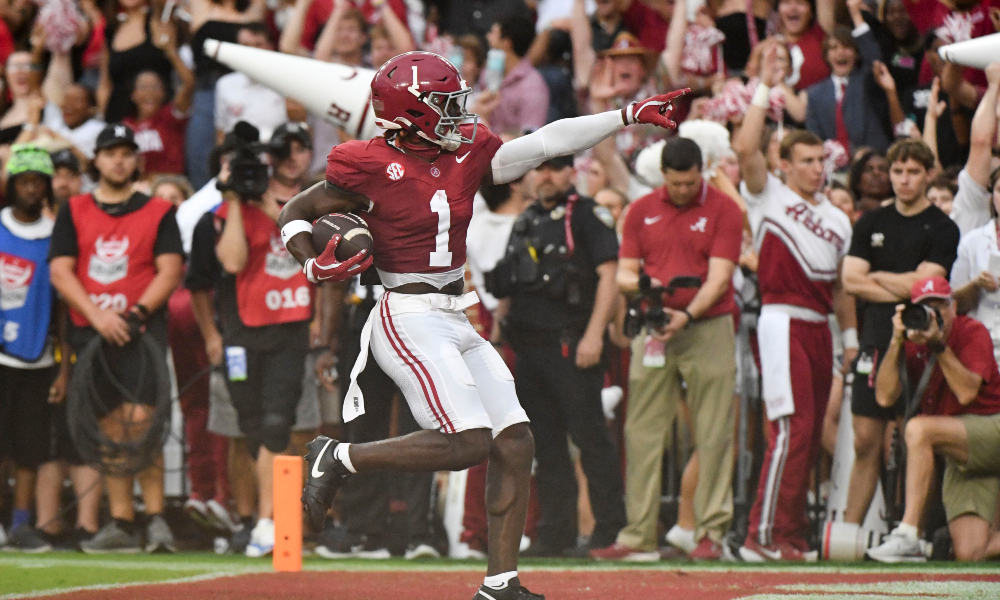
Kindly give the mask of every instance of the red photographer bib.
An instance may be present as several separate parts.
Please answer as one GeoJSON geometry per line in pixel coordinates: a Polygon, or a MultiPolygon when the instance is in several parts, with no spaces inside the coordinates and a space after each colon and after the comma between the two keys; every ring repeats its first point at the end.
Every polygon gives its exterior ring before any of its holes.
{"type": "MultiPolygon", "coordinates": [[[[295,258],[289,253],[283,244],[278,226],[266,213],[253,205],[243,204],[242,214],[249,250],[247,264],[236,277],[236,292],[239,317],[246,327],[256,327],[309,320],[312,316],[312,287],[295,258]]],[[[215,212],[220,218],[225,219],[228,213],[228,203],[223,203],[215,212]]]]}
{"type": "MultiPolygon", "coordinates": [[[[172,207],[171,203],[158,198],[151,198],[138,210],[121,215],[110,215],[99,208],[90,193],[71,197],[68,203],[77,235],[78,254],[76,265],[76,274],[93,302],[100,308],[123,312],[137,302],[156,275],[154,250],[159,224],[172,207]]],[[[71,308],[70,315],[74,324],[81,327],[90,325],[85,317],[71,308]]]]}

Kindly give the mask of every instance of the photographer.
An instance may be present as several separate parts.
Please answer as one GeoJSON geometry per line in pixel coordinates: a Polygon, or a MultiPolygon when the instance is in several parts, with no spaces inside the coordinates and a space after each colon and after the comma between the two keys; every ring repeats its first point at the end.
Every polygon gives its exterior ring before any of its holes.
{"type": "Polygon", "coordinates": [[[238,416],[239,429],[246,437],[246,448],[255,460],[258,483],[258,518],[245,553],[255,558],[270,553],[274,544],[273,505],[273,457],[288,451],[302,389],[314,295],[312,286],[282,243],[276,223],[282,202],[289,198],[311,157],[302,155],[302,131],[281,134],[287,145],[271,171],[269,152],[273,156],[276,149],[254,142],[256,130],[247,133],[224,163],[218,179],[224,202],[201,218],[193,232],[190,268],[185,282],[193,294],[193,304],[213,363],[224,361],[229,393],[238,416]],[[215,289],[222,334],[212,325],[210,291],[215,289]]]}
{"type": "MultiPolygon", "coordinates": [[[[132,185],[140,176],[140,158],[132,130],[124,124],[107,125],[97,138],[95,156],[90,168],[99,185],[92,193],[74,196],[60,208],[53,229],[49,256],[51,282],[69,306],[71,322],[69,341],[78,357],[97,335],[104,339],[100,349],[115,381],[110,381],[96,364],[91,366],[97,397],[89,400],[104,405],[94,407],[102,434],[114,444],[127,444],[148,435],[160,435],[153,430],[157,399],[164,391],[158,388],[135,333],[142,328],[166,357],[167,335],[165,303],[180,281],[183,265],[183,252],[172,203],[132,191],[132,185]]],[[[105,475],[112,520],[81,548],[88,553],[140,551],[140,539],[134,523],[133,494],[134,478],[117,473],[105,475]]],[[[162,454],[138,474],[147,516],[146,550],[173,550],[173,536],[162,516],[164,502],[162,454]]]]}
{"type": "Polygon", "coordinates": [[[610,547],[626,519],[618,457],[605,421],[601,401],[605,370],[602,361],[604,338],[616,297],[615,276],[618,248],[612,214],[589,199],[580,197],[573,187],[573,156],[548,159],[534,171],[537,199],[515,221],[505,254],[487,279],[487,289],[502,301],[497,312],[503,336],[516,353],[515,378],[517,395],[531,420],[530,426],[536,442],[537,482],[541,513],[537,538],[527,553],[534,556],[556,556],[576,551],[578,490],[567,443],[567,433],[580,450],[582,467],[587,477],[590,499],[596,523],[588,548],[610,547]]]}
{"type": "Polygon", "coordinates": [[[621,291],[632,297],[640,291],[640,270],[644,270],[656,287],[681,276],[696,277],[699,283],[692,289],[679,289],[669,295],[660,290],[650,304],[661,303],[666,318],[654,324],[648,312],[645,327],[632,343],[628,408],[625,426],[626,452],[626,497],[629,522],[612,548],[591,552],[596,559],[658,558],[656,542],[661,492],[662,459],[681,398],[686,397],[694,427],[692,434],[699,457],[699,477],[694,499],[697,547],[690,553],[694,559],[722,559],[722,541],[733,515],[732,493],[735,365],[734,296],[731,280],[742,242],[742,214],[734,201],[702,178],[702,156],[698,145],[688,138],[671,138],[663,148],[661,162],[665,186],[634,202],[625,219],[617,279],[621,291]]]}
{"type": "Polygon", "coordinates": [[[906,505],[902,522],[888,535],[880,546],[868,551],[868,557],[882,562],[925,561],[918,536],[924,509],[933,481],[935,452],[947,458],[942,495],[956,558],[965,561],[978,561],[1000,555],[1000,536],[992,531],[1000,489],[1000,379],[990,334],[982,324],[969,317],[958,315],[948,282],[942,276],[920,279],[911,288],[911,306],[897,305],[892,321],[893,335],[876,379],[876,399],[880,406],[891,407],[899,401],[903,390],[901,378],[907,375],[910,386],[920,387],[915,378],[926,379],[925,369],[932,369],[923,394],[918,398],[903,398],[903,402],[919,402],[920,416],[913,417],[905,426],[906,460],[906,505]],[[905,357],[906,374],[901,373],[901,357],[905,357]]]}

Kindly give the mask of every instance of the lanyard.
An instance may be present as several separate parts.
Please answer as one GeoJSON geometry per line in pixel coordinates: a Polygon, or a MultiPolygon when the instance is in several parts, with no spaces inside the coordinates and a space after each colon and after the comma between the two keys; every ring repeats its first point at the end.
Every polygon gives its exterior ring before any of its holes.
{"type": "Polygon", "coordinates": [[[567,258],[572,257],[575,249],[575,244],[572,232],[571,223],[572,215],[574,207],[579,198],[578,194],[572,194],[567,201],[565,212],[565,234],[567,250],[567,258]]]}

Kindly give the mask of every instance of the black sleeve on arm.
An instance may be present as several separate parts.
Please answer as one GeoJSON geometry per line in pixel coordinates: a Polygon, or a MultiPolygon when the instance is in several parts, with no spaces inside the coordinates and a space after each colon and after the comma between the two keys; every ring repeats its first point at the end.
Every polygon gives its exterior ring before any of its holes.
{"type": "Polygon", "coordinates": [[[203,291],[213,289],[220,276],[221,268],[216,255],[215,247],[218,237],[215,227],[215,214],[209,211],[200,218],[193,231],[191,250],[187,273],[185,279],[185,287],[193,291],[203,291]]]}
{"type": "Polygon", "coordinates": [[[50,262],[54,257],[66,256],[77,257],[79,253],[76,230],[72,218],[68,201],[64,202],[58,212],[54,223],[50,245],[49,258],[50,262]]]}
{"type": "Polygon", "coordinates": [[[573,220],[575,226],[574,235],[580,234],[584,242],[576,241],[576,251],[580,251],[582,246],[586,248],[595,267],[608,261],[617,260],[619,249],[617,235],[614,228],[605,223],[596,215],[595,211],[600,210],[605,211],[606,209],[591,201],[580,201],[574,209],[573,220]]]}
{"type": "Polygon", "coordinates": [[[946,271],[946,279],[950,278],[951,269],[957,257],[957,249],[960,237],[960,232],[956,224],[949,217],[945,216],[932,225],[933,232],[930,251],[923,261],[931,262],[941,265],[946,271]]]}
{"type": "Polygon", "coordinates": [[[176,213],[175,209],[171,209],[160,221],[157,232],[157,238],[154,247],[154,256],[158,256],[162,254],[177,254],[184,255],[183,245],[178,225],[176,219],[176,213]]]}
{"type": "Polygon", "coordinates": [[[852,233],[851,244],[847,255],[859,258],[871,263],[870,248],[871,250],[871,237],[870,233],[873,217],[878,211],[874,211],[861,217],[855,225],[852,233]]]}

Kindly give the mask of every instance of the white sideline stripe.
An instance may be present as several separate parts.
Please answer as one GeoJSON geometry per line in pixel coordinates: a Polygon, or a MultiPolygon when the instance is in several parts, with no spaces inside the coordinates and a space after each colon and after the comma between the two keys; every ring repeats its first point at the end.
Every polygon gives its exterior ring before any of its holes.
{"type": "Polygon", "coordinates": [[[194,562],[187,563],[176,561],[136,561],[125,558],[118,560],[112,558],[92,560],[72,558],[63,559],[55,558],[35,558],[21,554],[11,556],[0,556],[0,566],[11,566],[28,569],[35,568],[70,567],[92,567],[122,569],[153,569],[173,571],[202,571],[210,569],[222,572],[239,574],[253,572],[270,571],[270,561],[265,565],[254,565],[252,560],[247,560],[247,564],[241,565],[236,563],[226,564],[200,563],[194,562]]]}
{"type": "Polygon", "coordinates": [[[229,572],[211,573],[181,578],[159,581],[134,582],[113,584],[101,584],[44,590],[22,593],[0,595],[0,600],[9,600],[66,594],[83,591],[118,590],[116,589],[140,586],[190,583],[240,575],[246,573],[235,571],[229,572]]]}
{"type": "Polygon", "coordinates": [[[970,597],[997,597],[1000,590],[1000,582],[953,580],[949,581],[901,581],[870,583],[857,583],[791,584],[777,586],[782,590],[806,592],[824,591],[842,593],[884,594],[900,595],[917,594],[943,595],[947,597],[955,596],[970,597]]]}
{"type": "Polygon", "coordinates": [[[790,593],[773,592],[742,597],[738,600],[802,600],[806,599],[829,600],[890,600],[903,598],[914,599],[959,600],[957,599],[998,597],[1000,590],[1000,582],[990,582],[953,580],[951,581],[904,581],[869,583],[854,583],[838,584],[832,583],[810,584],[795,584],[776,586],[782,590],[786,590],[790,593]]]}

